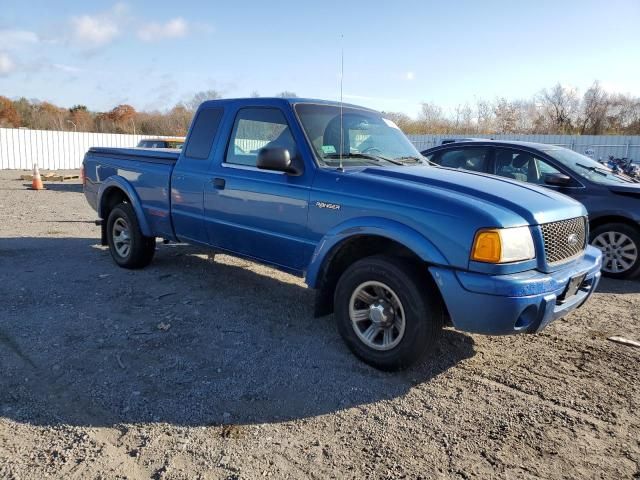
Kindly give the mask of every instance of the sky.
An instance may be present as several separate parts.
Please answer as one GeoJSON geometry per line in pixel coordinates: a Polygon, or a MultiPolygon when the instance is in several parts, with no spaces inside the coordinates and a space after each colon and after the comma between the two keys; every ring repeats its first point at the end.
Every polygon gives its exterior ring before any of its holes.
{"type": "Polygon", "coordinates": [[[215,89],[225,97],[243,97],[256,92],[265,97],[289,90],[302,97],[339,99],[341,49],[344,49],[343,100],[380,110],[403,112],[416,117],[423,102],[434,102],[450,112],[458,105],[501,96],[509,99],[528,98],[558,82],[583,92],[596,79],[609,91],[640,96],[640,0],[475,1],[377,0],[170,1],[0,0],[0,95],[46,100],[65,107],[81,103],[98,112],[126,102],[139,110],[166,110],[199,91],[215,89]]]}

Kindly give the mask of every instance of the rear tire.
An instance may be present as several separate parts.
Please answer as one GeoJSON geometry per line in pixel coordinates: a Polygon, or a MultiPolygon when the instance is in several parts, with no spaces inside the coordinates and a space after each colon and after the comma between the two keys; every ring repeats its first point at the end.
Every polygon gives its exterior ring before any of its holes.
{"type": "Polygon", "coordinates": [[[349,348],[357,357],[378,369],[390,371],[405,368],[415,363],[428,351],[432,349],[438,338],[443,324],[443,311],[435,285],[408,262],[403,259],[380,255],[363,258],[349,266],[339,279],[334,295],[335,315],[339,332],[349,348]]]}
{"type": "Polygon", "coordinates": [[[107,226],[107,237],[109,249],[113,260],[121,267],[131,269],[138,269],[147,266],[152,260],[155,252],[156,242],[155,237],[147,237],[142,234],[136,214],[130,204],[126,203],[120,203],[112,209],[108,217],[107,226]]]}
{"type": "Polygon", "coordinates": [[[640,276],[640,230],[623,223],[610,223],[595,228],[591,233],[591,244],[602,251],[603,255],[603,261],[602,274],[608,277],[620,279],[628,279],[640,276]]]}

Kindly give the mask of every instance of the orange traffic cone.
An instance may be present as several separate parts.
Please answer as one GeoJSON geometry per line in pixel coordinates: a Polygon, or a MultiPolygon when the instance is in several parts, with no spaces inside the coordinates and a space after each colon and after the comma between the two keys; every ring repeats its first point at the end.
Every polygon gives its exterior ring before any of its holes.
{"type": "Polygon", "coordinates": [[[42,181],[37,164],[34,164],[33,169],[32,190],[44,190],[45,188],[42,181]]]}

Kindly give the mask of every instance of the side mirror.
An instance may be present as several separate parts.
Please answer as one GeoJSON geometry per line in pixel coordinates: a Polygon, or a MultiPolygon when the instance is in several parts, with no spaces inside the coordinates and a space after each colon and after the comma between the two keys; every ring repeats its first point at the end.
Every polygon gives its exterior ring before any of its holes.
{"type": "Polygon", "coordinates": [[[263,148],[259,150],[256,164],[257,168],[266,170],[277,171],[293,174],[299,174],[299,173],[292,163],[288,149],[280,147],[271,147],[269,148],[263,148]]]}
{"type": "Polygon", "coordinates": [[[545,174],[544,179],[545,184],[553,186],[568,186],[571,182],[571,178],[565,174],[559,173],[552,173],[548,174],[545,174]]]}

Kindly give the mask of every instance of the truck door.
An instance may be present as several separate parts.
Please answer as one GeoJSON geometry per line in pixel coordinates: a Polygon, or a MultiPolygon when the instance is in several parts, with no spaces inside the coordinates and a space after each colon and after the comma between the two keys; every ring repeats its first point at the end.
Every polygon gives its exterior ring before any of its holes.
{"type": "Polygon", "coordinates": [[[210,154],[218,129],[223,112],[222,108],[202,108],[195,119],[186,144],[173,171],[171,182],[171,208],[173,225],[176,235],[180,240],[204,244],[209,243],[205,222],[203,203],[203,193],[209,182],[211,163],[210,154]]]}
{"type": "Polygon", "coordinates": [[[308,261],[315,245],[308,238],[307,220],[312,172],[307,171],[298,176],[258,169],[255,165],[260,148],[277,146],[287,148],[293,161],[303,163],[300,150],[283,110],[276,107],[245,107],[237,111],[225,151],[220,151],[211,174],[211,181],[205,190],[204,207],[210,245],[279,266],[283,269],[300,273],[308,261]]]}

